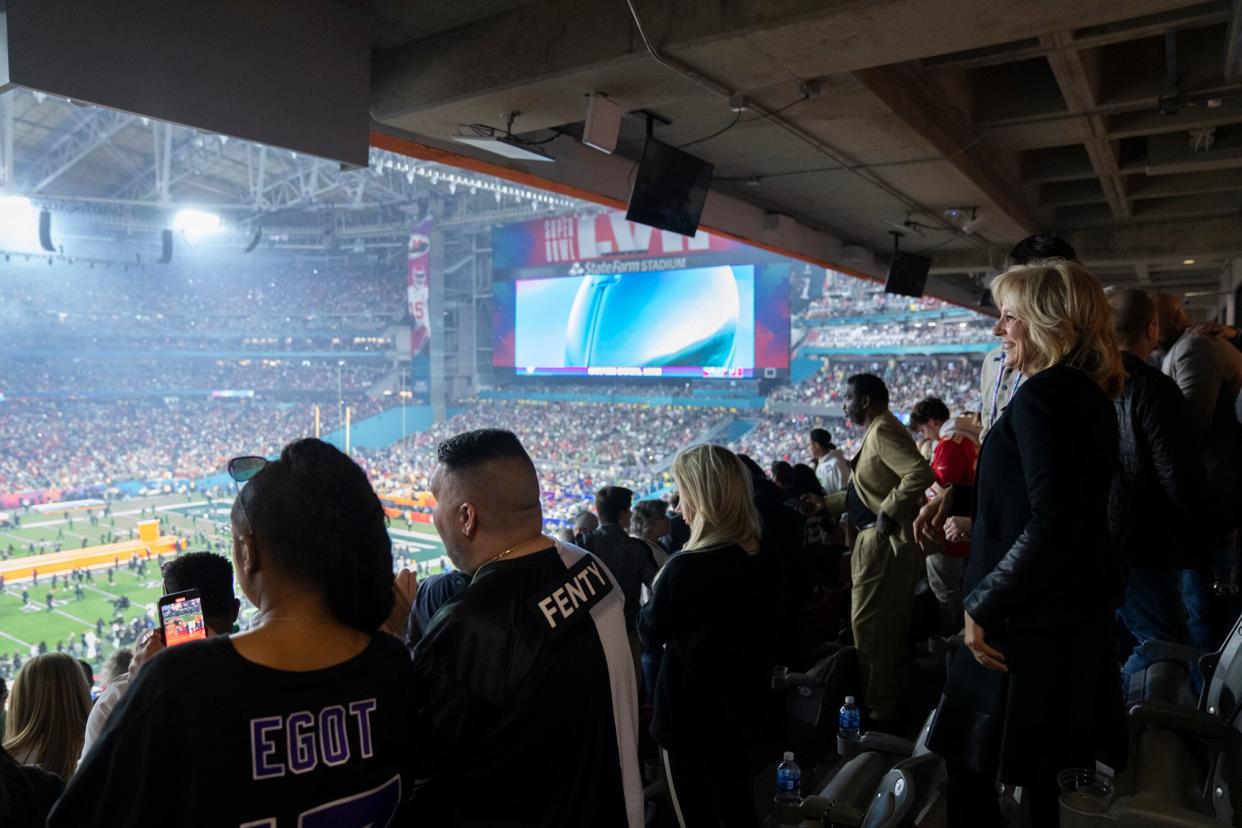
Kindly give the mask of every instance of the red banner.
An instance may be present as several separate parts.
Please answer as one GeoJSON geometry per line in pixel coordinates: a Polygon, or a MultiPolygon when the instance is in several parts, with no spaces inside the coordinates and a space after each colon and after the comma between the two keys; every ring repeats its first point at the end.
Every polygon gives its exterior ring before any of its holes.
{"type": "Polygon", "coordinates": [[[500,268],[581,262],[605,258],[639,258],[734,250],[742,247],[741,243],[700,231],[693,237],[657,230],[647,226],[626,221],[622,212],[603,214],[544,218],[496,228],[493,233],[494,266],[500,268]]]}
{"type": "Polygon", "coordinates": [[[417,356],[430,339],[432,333],[431,329],[429,305],[429,275],[431,220],[427,219],[415,226],[411,232],[407,266],[407,297],[409,314],[412,321],[412,339],[410,351],[412,356],[417,356]]]}

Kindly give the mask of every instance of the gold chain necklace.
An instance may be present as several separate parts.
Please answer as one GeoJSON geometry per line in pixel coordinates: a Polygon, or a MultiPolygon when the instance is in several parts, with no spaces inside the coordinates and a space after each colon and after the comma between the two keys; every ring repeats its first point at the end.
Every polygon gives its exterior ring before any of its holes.
{"type": "Polygon", "coordinates": [[[517,551],[537,542],[552,541],[541,533],[541,534],[510,548],[505,550],[486,561],[477,568],[472,579],[477,576],[478,572],[484,567],[493,562],[500,560],[517,551]]]}

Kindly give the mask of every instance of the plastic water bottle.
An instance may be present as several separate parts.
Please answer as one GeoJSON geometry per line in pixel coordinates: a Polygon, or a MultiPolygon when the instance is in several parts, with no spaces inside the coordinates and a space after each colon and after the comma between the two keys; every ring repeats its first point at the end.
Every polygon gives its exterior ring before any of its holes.
{"type": "Polygon", "coordinates": [[[846,696],[844,705],[840,708],[839,721],[839,736],[844,739],[855,740],[860,739],[861,715],[853,696],[846,696]]]}
{"type": "Polygon", "coordinates": [[[783,761],[777,766],[777,793],[775,798],[777,803],[783,805],[798,805],[801,801],[800,789],[801,785],[801,770],[794,760],[794,753],[786,751],[783,755],[783,761]]]}

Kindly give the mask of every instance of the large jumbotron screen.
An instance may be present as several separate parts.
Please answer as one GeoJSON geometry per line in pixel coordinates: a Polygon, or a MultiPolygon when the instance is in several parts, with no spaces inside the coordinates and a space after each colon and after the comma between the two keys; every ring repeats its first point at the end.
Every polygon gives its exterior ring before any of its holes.
{"type": "Polygon", "coordinates": [[[634,260],[614,269],[601,262],[565,268],[546,262],[499,272],[494,283],[493,366],[513,369],[517,376],[548,377],[697,378],[733,379],[786,376],[789,365],[789,264],[757,251],[735,249],[676,258],[679,267],[657,267],[670,260],[634,260]]]}

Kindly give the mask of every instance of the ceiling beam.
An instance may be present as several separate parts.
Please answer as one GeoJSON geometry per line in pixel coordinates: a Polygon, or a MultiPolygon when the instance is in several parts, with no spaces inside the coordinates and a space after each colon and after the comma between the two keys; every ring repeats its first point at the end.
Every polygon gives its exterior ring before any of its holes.
{"type": "MultiPolygon", "coordinates": [[[[1071,113],[1087,113],[1095,109],[1098,102],[1097,92],[1100,68],[1098,64],[1088,65],[1068,32],[1040,36],[1040,41],[1051,49],[1047,57],[1057,83],[1071,113]]],[[[1131,213],[1113,146],[1107,137],[1107,130],[1101,115],[1084,115],[1088,136],[1084,145],[1110,208],[1116,218],[1128,218],[1131,213]]]]}
{"type": "Polygon", "coordinates": [[[1028,234],[1037,232],[1039,224],[1022,203],[1012,195],[1013,187],[998,170],[990,158],[981,152],[970,151],[982,136],[974,134],[967,117],[929,89],[921,78],[917,65],[896,64],[854,72],[854,76],[911,128],[932,146],[952,166],[1028,234]]]}
{"type": "MultiPolygon", "coordinates": [[[[1103,25],[1076,32],[1073,42],[1077,49],[1096,48],[1117,43],[1162,35],[1172,29],[1197,28],[1228,22],[1231,18],[1231,12],[1227,4],[1222,2],[1208,2],[1184,9],[1149,15],[1129,21],[1124,25],[1103,25]]],[[[990,51],[981,55],[972,50],[957,58],[951,55],[924,60],[925,67],[933,71],[958,71],[1010,63],[1048,54],[1056,48],[1043,43],[1035,44],[1019,41],[1011,49],[990,51]]]]}
{"type": "Polygon", "coordinates": [[[1242,81],[1242,0],[1233,0],[1232,7],[1226,32],[1226,51],[1224,67],[1224,76],[1227,81],[1232,82],[1242,81]]]}
{"type": "MultiPolygon", "coordinates": [[[[1242,218],[1236,215],[1202,218],[1170,219],[1152,223],[1130,222],[1108,226],[1059,230],[1058,234],[1073,246],[1083,261],[1090,266],[1130,266],[1142,262],[1176,264],[1187,258],[1206,260],[1242,257],[1242,218]]],[[[964,249],[939,251],[934,254],[933,273],[974,272],[994,269],[995,264],[985,251],[964,249]]]]}

